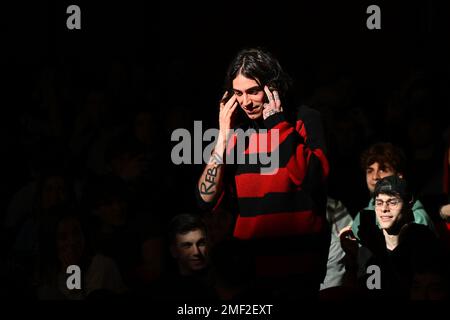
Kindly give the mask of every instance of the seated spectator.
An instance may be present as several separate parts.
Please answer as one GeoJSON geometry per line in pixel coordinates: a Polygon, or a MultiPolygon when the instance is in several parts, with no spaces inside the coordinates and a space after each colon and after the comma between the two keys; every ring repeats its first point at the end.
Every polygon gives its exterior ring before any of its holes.
{"type": "Polygon", "coordinates": [[[113,260],[103,255],[93,253],[89,244],[86,239],[82,224],[79,217],[69,212],[63,212],[46,221],[39,230],[40,238],[38,279],[37,298],[44,300],[55,300],[63,299],[74,300],[85,299],[95,292],[107,292],[112,295],[124,293],[126,289],[117,266],[113,260]],[[79,267],[81,271],[81,289],[69,289],[67,285],[67,279],[71,274],[67,274],[67,266],[75,265],[79,267]]]}
{"type": "Polygon", "coordinates": [[[209,299],[211,296],[208,287],[208,247],[206,226],[199,215],[188,213],[177,214],[170,222],[169,225],[168,238],[170,253],[175,263],[174,269],[167,271],[162,281],[162,287],[159,296],[164,299],[177,300],[198,300],[209,299]]]}
{"type": "MultiPolygon", "coordinates": [[[[366,173],[366,178],[367,188],[372,196],[377,182],[382,178],[394,175],[400,177],[404,177],[406,166],[406,157],[401,149],[389,143],[377,143],[368,148],[361,156],[361,164],[366,173]]],[[[435,228],[433,223],[422,204],[419,200],[414,200],[412,208],[414,222],[428,226],[435,233],[435,228]]],[[[362,211],[360,211],[355,217],[351,227],[354,235],[360,240],[360,230],[362,211]]],[[[364,210],[369,210],[365,212],[371,212],[375,209],[373,196],[371,198],[368,205],[364,210]]],[[[373,213],[370,218],[379,226],[378,222],[373,213]]]]}
{"type": "MultiPolygon", "coordinates": [[[[380,278],[381,290],[372,290],[376,297],[392,297],[404,299],[410,299],[413,280],[417,280],[419,275],[430,274],[445,277],[444,269],[445,257],[443,249],[435,234],[426,226],[415,223],[412,209],[414,201],[411,193],[405,180],[394,174],[378,181],[373,194],[377,224],[372,223],[371,230],[366,232],[371,238],[361,238],[361,247],[358,247],[357,240],[349,228],[341,234],[342,245],[348,255],[352,258],[354,264],[360,264],[360,269],[366,270],[370,266],[378,266],[381,273],[380,278]],[[370,253],[365,260],[358,260],[358,252],[364,249],[370,253]]],[[[367,274],[360,279],[362,286],[366,285],[367,274]]],[[[364,228],[370,228],[367,224],[364,228]]]]}
{"type": "Polygon", "coordinates": [[[115,177],[108,176],[104,176],[89,182],[86,189],[86,205],[89,212],[89,236],[92,240],[93,248],[96,253],[102,254],[111,258],[117,263],[125,283],[129,286],[135,274],[136,269],[140,262],[142,257],[142,248],[143,238],[139,228],[140,227],[136,222],[129,191],[121,180],[115,177]]]}
{"type": "Polygon", "coordinates": [[[346,207],[339,201],[328,197],[327,200],[327,219],[331,227],[331,239],[329,252],[327,266],[327,272],[323,282],[321,283],[320,290],[323,290],[328,288],[340,286],[342,285],[345,272],[345,266],[344,259],[345,253],[341,247],[339,235],[340,230],[351,224],[353,220],[346,207]]]}

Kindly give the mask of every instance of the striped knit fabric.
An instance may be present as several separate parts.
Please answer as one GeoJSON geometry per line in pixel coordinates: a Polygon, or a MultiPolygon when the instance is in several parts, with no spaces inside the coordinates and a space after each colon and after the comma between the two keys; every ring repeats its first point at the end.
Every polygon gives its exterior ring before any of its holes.
{"type": "MultiPolygon", "coordinates": [[[[255,244],[254,252],[257,257],[258,274],[286,274],[307,272],[319,268],[317,264],[319,255],[326,265],[327,251],[323,260],[322,248],[328,248],[329,231],[326,219],[326,201],[325,180],[330,169],[325,154],[324,138],[319,112],[302,105],[298,112],[295,126],[287,121],[283,113],[272,115],[263,122],[268,131],[257,131],[250,135],[244,151],[245,163],[236,165],[234,170],[227,170],[226,174],[232,172],[234,176],[234,192],[237,199],[236,213],[237,218],[233,235],[238,239],[249,240],[255,244]],[[279,168],[272,174],[262,174],[260,169],[270,167],[270,164],[263,166],[258,160],[255,164],[249,164],[252,153],[267,153],[271,156],[278,150],[279,160],[279,168]],[[274,129],[278,130],[279,141],[271,141],[271,135],[274,129]],[[263,138],[267,143],[257,143],[263,138]]],[[[228,155],[233,149],[236,154],[236,142],[241,138],[238,134],[231,138],[227,151],[228,155]]],[[[227,197],[221,196],[216,206],[220,205],[227,197]]]]}
{"type": "MultiPolygon", "coordinates": [[[[304,142],[309,138],[303,121],[298,119],[295,128],[289,124],[281,113],[268,118],[265,123],[269,130],[267,135],[255,133],[250,136],[248,145],[245,151],[245,164],[238,164],[235,176],[235,184],[239,211],[234,233],[235,237],[242,239],[271,238],[283,236],[291,236],[317,233],[322,230],[325,217],[324,212],[315,212],[319,205],[314,202],[314,185],[324,181],[324,177],[328,174],[328,165],[323,149],[317,147],[313,149],[304,142]],[[278,148],[279,167],[275,174],[261,174],[262,166],[259,161],[255,164],[249,164],[251,154],[249,150],[258,148],[252,147],[261,139],[266,139],[270,155],[278,148]],[[273,129],[279,130],[279,143],[271,144],[271,133],[273,129]],[[315,179],[319,181],[311,181],[315,179]]],[[[235,138],[230,145],[232,149],[236,140],[235,138]]],[[[267,151],[260,148],[257,152],[261,153],[267,151]]],[[[315,133],[311,132],[311,137],[315,133]]]]}

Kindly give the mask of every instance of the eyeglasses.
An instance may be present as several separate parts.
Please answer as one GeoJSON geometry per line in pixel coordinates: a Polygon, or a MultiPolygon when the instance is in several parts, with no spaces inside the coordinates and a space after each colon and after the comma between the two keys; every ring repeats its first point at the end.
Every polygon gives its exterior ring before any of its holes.
{"type": "Polygon", "coordinates": [[[391,198],[393,199],[389,199],[385,201],[384,201],[380,199],[376,199],[375,202],[375,206],[378,207],[384,207],[384,203],[385,204],[390,208],[394,208],[398,207],[402,200],[395,198],[391,198]]]}

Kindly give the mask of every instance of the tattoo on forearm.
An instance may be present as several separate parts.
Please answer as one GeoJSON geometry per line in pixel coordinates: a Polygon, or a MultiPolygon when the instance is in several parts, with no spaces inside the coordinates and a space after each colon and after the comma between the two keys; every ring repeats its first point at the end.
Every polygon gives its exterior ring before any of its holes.
{"type": "Polygon", "coordinates": [[[208,169],[204,179],[205,181],[201,183],[200,188],[200,193],[202,194],[209,195],[213,194],[216,190],[210,190],[217,184],[215,180],[217,176],[217,170],[218,166],[211,167],[213,168],[208,169]]]}

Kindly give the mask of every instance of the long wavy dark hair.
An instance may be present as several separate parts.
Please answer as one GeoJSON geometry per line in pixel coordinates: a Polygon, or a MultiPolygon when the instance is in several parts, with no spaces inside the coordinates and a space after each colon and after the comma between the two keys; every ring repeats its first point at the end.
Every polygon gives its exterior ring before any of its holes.
{"type": "Polygon", "coordinates": [[[284,97],[292,83],[290,76],[283,70],[278,60],[269,52],[261,48],[247,48],[240,51],[232,61],[228,68],[225,81],[225,88],[228,92],[232,93],[232,82],[239,73],[246,77],[255,80],[263,88],[265,84],[272,90],[276,89],[279,93],[280,97],[284,97]]]}

